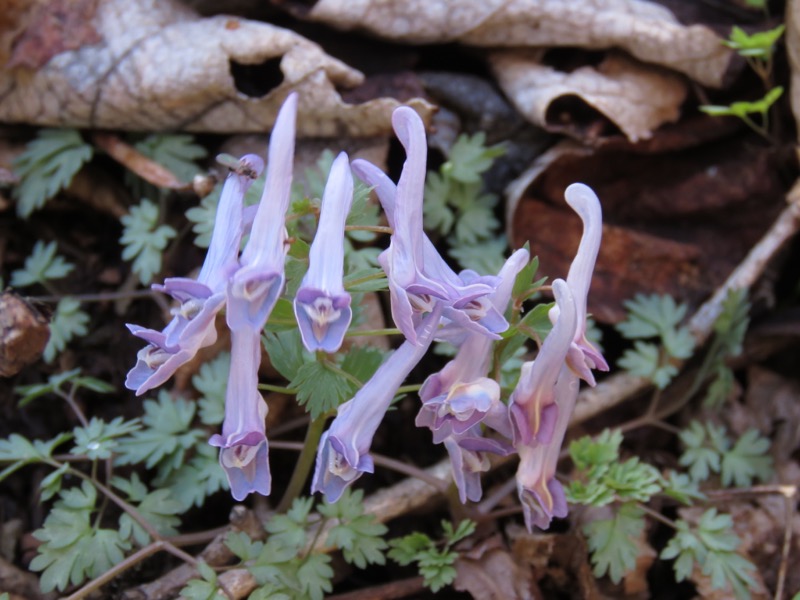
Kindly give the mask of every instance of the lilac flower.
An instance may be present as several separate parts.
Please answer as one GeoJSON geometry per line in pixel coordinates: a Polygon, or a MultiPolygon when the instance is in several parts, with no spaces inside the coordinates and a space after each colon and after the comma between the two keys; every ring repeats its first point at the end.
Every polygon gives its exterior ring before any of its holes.
{"type": "MultiPolygon", "coordinates": [[[[423,405],[416,419],[417,426],[427,426],[432,430],[434,443],[444,443],[451,459],[452,471],[462,502],[479,500],[481,496],[480,473],[488,469],[487,452],[506,455],[514,449],[506,442],[482,437],[480,424],[482,423],[498,432],[505,438],[512,437],[507,407],[500,399],[500,388],[497,382],[485,376],[490,368],[493,340],[483,334],[467,331],[457,354],[440,372],[427,378],[419,392],[423,405]]],[[[521,249],[514,253],[506,262],[499,274],[500,282],[490,299],[494,308],[500,312],[504,311],[510,299],[515,277],[529,260],[528,250],[521,249]]]]}
{"type": "Polygon", "coordinates": [[[392,121],[396,134],[406,150],[407,158],[397,187],[378,167],[360,159],[353,162],[353,167],[360,178],[375,188],[393,231],[389,248],[380,255],[379,262],[387,274],[390,291],[392,315],[396,325],[411,342],[416,340],[414,329],[422,314],[429,311],[436,302],[444,303],[444,317],[461,325],[499,340],[497,333],[505,330],[508,324],[485,298],[497,286],[497,278],[468,275],[468,282],[461,278],[451,270],[422,230],[423,216],[422,207],[427,151],[424,126],[419,116],[410,107],[400,107],[393,112],[392,121]]]}
{"type": "MultiPolygon", "coordinates": [[[[602,355],[586,337],[587,297],[602,235],[602,212],[599,200],[590,187],[580,183],[569,185],[565,192],[566,201],[578,214],[583,222],[584,228],[578,251],[572,263],[566,280],[575,301],[578,325],[567,358],[568,365],[585,381],[592,386],[596,385],[592,369],[608,371],[609,367],[602,355]]],[[[558,317],[558,306],[551,309],[550,318],[554,323],[558,317]]]]}
{"type": "MultiPolygon", "coordinates": [[[[459,435],[481,422],[507,437],[511,436],[506,407],[500,400],[500,388],[496,381],[486,377],[490,367],[493,340],[485,335],[469,331],[462,341],[457,356],[439,372],[428,377],[419,391],[423,406],[416,420],[417,425],[430,427],[434,434],[434,443],[440,443],[452,433],[459,435]]],[[[515,277],[528,261],[529,255],[528,250],[520,249],[508,259],[498,275],[500,281],[495,291],[488,299],[496,311],[502,314],[509,302],[515,277]]]]}
{"type": "Polygon", "coordinates": [[[323,491],[328,502],[336,502],[346,487],[366,472],[373,473],[374,467],[369,451],[373,437],[399,386],[423,356],[432,342],[441,314],[441,304],[435,304],[417,328],[416,344],[407,340],[381,365],[373,376],[356,394],[353,398],[338,407],[337,414],[329,429],[325,432],[320,440],[311,492],[323,491]]]}
{"type": "Polygon", "coordinates": [[[309,253],[309,268],[294,299],[294,310],[304,345],[309,351],[322,350],[331,353],[339,349],[352,318],[352,312],[350,307],[351,297],[345,290],[343,282],[344,248],[344,230],[346,218],[349,212],[353,194],[353,182],[347,155],[343,152],[335,159],[324,191],[318,228],[309,253]]]}
{"type": "Polygon", "coordinates": [[[231,364],[225,402],[225,416],[221,433],[210,437],[209,444],[220,448],[220,463],[227,475],[233,497],[240,502],[252,491],[268,496],[272,487],[268,461],[268,445],[265,433],[266,403],[257,388],[261,351],[260,331],[245,327],[232,331],[231,364]]]}
{"type": "Polygon", "coordinates": [[[577,397],[579,388],[579,377],[565,364],[561,366],[554,392],[555,404],[558,408],[558,415],[554,425],[552,437],[549,443],[541,443],[532,445],[522,445],[517,447],[520,458],[520,462],[517,473],[517,486],[527,528],[530,532],[533,525],[547,530],[553,517],[565,518],[568,511],[565,495],[562,487],[555,477],[555,473],[562,444],[577,397]]]}
{"type": "Polygon", "coordinates": [[[568,285],[562,279],[555,279],[552,285],[556,303],[560,308],[558,320],[546,338],[535,360],[523,364],[519,381],[509,400],[509,412],[513,433],[514,445],[518,448],[522,446],[530,446],[535,442],[545,444],[550,443],[559,410],[555,401],[555,386],[562,365],[565,361],[577,326],[576,307],[568,285]]]}
{"type": "Polygon", "coordinates": [[[247,327],[260,331],[266,322],[283,289],[285,281],[284,265],[287,249],[286,242],[285,215],[289,205],[293,165],[297,94],[292,92],[285,100],[276,120],[269,144],[267,171],[264,191],[252,225],[249,240],[240,258],[240,266],[230,279],[228,287],[227,323],[231,330],[247,327]]]}
{"type": "Polygon", "coordinates": [[[245,155],[240,161],[240,168],[230,173],[222,190],[209,249],[197,280],[186,278],[167,278],[163,285],[153,285],[153,289],[168,293],[180,302],[180,306],[172,311],[173,318],[162,332],[130,324],[126,325],[131,332],[149,343],[137,355],[137,363],[128,374],[125,385],[139,395],[163,383],[172,376],[177,369],[191,359],[200,348],[210,345],[216,340],[215,316],[224,303],[227,280],[238,265],[237,257],[242,233],[242,207],[244,195],[263,169],[263,161],[255,155],[245,155]]]}

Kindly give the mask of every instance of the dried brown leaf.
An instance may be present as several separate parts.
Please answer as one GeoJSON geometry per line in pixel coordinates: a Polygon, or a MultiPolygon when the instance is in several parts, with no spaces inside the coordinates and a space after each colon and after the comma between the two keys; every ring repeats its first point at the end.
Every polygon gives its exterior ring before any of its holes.
{"type": "Polygon", "coordinates": [[[667,8],[642,0],[486,0],[479,2],[471,0],[411,0],[400,2],[386,2],[382,0],[318,0],[309,10],[304,2],[298,10],[312,19],[332,24],[343,29],[363,29],[383,37],[415,43],[459,42],[471,45],[497,47],[582,47],[595,49],[619,47],[642,61],[662,65],[678,71],[705,85],[722,86],[732,55],[731,51],[720,44],[720,39],[707,27],[700,25],[682,26],[667,8]]]}
{"type": "Polygon", "coordinates": [[[66,50],[75,50],[87,45],[99,43],[101,39],[92,23],[98,0],[51,0],[34,5],[27,25],[15,38],[12,45],[11,56],[7,64],[7,68],[24,67],[30,69],[36,69],[44,65],[54,56],[66,50]]]}
{"type": "Polygon", "coordinates": [[[534,584],[531,570],[523,568],[515,561],[498,536],[485,541],[467,553],[462,553],[455,564],[457,574],[453,584],[456,590],[469,592],[475,600],[529,600],[540,595],[533,592],[534,584]]]}
{"type": "MultiPolygon", "coordinates": [[[[390,114],[400,103],[392,98],[380,98],[357,104],[344,103],[338,89],[356,86],[364,80],[362,74],[328,55],[316,44],[288,30],[265,23],[224,16],[201,18],[175,0],[153,3],[146,0],[99,0],[92,24],[101,42],[58,53],[36,72],[0,71],[0,120],[33,123],[41,125],[146,130],[176,130],[219,132],[268,131],[284,98],[292,89],[300,93],[297,134],[307,136],[377,135],[390,131],[390,114]]],[[[407,102],[427,119],[434,108],[422,99],[407,102]]]]}
{"type": "Polygon", "coordinates": [[[617,53],[609,53],[597,67],[585,66],[569,72],[560,71],[543,63],[543,51],[504,51],[490,54],[490,62],[500,86],[519,111],[533,123],[554,131],[562,131],[580,138],[592,138],[603,129],[605,119],[611,121],[631,142],[651,137],[652,131],[664,123],[676,121],[687,92],[685,82],[674,74],[647,66],[617,53]]]}
{"type": "Polygon", "coordinates": [[[50,337],[49,322],[36,308],[15,293],[9,291],[0,294],[0,376],[7,377],[13,376],[25,367],[39,359],[50,337]]]}
{"type": "MultiPolygon", "coordinates": [[[[532,253],[538,255],[548,276],[564,277],[577,248],[581,222],[565,204],[562,193],[569,184],[579,180],[595,188],[604,210],[604,235],[590,295],[590,310],[600,321],[615,322],[624,317],[622,302],[639,292],[668,294],[695,307],[721,284],[770,225],[782,207],[783,184],[778,178],[769,149],[744,148],[723,140],[676,152],[641,154],[635,145],[603,147],[592,152],[573,143],[562,143],[538,159],[523,176],[509,186],[507,212],[510,241],[517,247],[530,240],[532,253]]],[[[663,133],[673,139],[669,144],[674,148],[676,131],[663,133]]],[[[649,143],[657,148],[660,129],[649,143]]],[[[693,132],[687,139],[694,143],[693,132]]]]}

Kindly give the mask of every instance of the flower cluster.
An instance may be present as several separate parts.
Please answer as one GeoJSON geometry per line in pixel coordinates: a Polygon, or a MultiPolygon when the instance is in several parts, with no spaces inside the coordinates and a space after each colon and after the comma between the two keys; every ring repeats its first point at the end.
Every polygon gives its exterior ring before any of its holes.
{"type": "MultiPolygon", "coordinates": [[[[391,122],[407,156],[397,185],[375,165],[340,154],[333,164],[323,195],[317,232],[309,251],[309,268],[292,302],[303,345],[310,351],[337,352],[352,319],[351,299],[343,284],[345,222],[354,195],[351,169],[376,192],[392,231],[389,246],[377,259],[388,280],[392,317],[405,340],[350,400],[340,405],[329,428],[320,439],[312,487],[334,502],[360,475],[374,471],[370,447],[376,431],[400,386],[436,339],[459,347],[456,356],[439,372],[428,377],[419,392],[422,404],[416,423],[431,430],[434,443],[443,443],[451,459],[454,477],[462,502],[481,498],[481,473],[489,468],[488,454],[519,454],[518,487],[527,526],[547,527],[553,517],[567,514],[563,490],[554,477],[559,451],[577,395],[580,378],[594,386],[593,369],[609,369],[602,356],[586,338],[586,299],[601,238],[601,213],[598,199],[586,185],[574,184],[566,190],[566,200],[584,222],[584,234],[567,278],[552,283],[556,303],[549,316],[554,325],[534,361],[523,364],[520,381],[505,403],[499,383],[490,377],[495,343],[509,326],[506,316],[515,280],[530,259],[527,249],[514,252],[496,276],[482,276],[470,270],[454,273],[423,230],[423,196],[428,146],[422,120],[410,107],[395,110],[391,122]]],[[[140,394],[166,381],[179,367],[216,339],[215,316],[224,306],[233,349],[222,432],[209,440],[220,449],[220,460],[237,501],[252,492],[268,495],[271,487],[265,421],[268,406],[257,389],[262,330],[284,289],[287,242],[285,223],[292,178],[296,97],[290,94],[280,111],[270,140],[264,193],[250,225],[248,242],[239,252],[249,224],[243,209],[244,193],[265,166],[257,156],[244,156],[224,184],[209,252],[197,279],[170,278],[157,288],[173,296],[180,304],[162,332],[129,325],[131,332],[147,342],[125,384],[140,394]]]]}

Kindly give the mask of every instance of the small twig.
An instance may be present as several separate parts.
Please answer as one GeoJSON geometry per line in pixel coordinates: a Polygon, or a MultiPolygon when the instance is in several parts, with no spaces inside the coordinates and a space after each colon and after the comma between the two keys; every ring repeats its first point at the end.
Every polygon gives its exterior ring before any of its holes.
{"type": "Polygon", "coordinates": [[[162,550],[167,550],[165,540],[156,540],[126,558],[98,577],[94,579],[66,598],[66,600],[82,600],[115,578],[144,560],[162,550]]]}
{"type": "Polygon", "coordinates": [[[393,233],[393,229],[391,227],[383,226],[369,226],[349,225],[345,225],[345,231],[368,231],[378,233],[382,233],[391,235],[393,233]]]}
{"type": "MultiPolygon", "coordinates": [[[[388,457],[383,455],[377,454],[371,452],[370,455],[373,459],[374,464],[387,468],[424,482],[430,485],[440,493],[446,493],[449,482],[438,477],[430,475],[428,471],[419,468],[388,457]]],[[[300,451],[304,450],[305,444],[300,442],[278,441],[271,441],[269,446],[273,449],[300,451]]]]}
{"type": "Polygon", "coordinates": [[[328,600],[393,600],[410,596],[424,589],[424,581],[422,577],[413,577],[355,591],[328,596],[328,600]]]}

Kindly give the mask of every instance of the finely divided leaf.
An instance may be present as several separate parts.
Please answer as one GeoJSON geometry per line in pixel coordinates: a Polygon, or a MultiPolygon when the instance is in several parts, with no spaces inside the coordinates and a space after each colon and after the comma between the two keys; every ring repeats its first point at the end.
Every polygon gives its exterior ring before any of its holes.
{"type": "Polygon", "coordinates": [[[614,583],[619,583],[624,575],[635,567],[638,549],[635,539],[641,534],[645,524],[643,513],[635,504],[623,504],[612,519],[594,521],[586,524],[583,529],[592,555],[591,559],[594,566],[593,572],[595,576],[600,577],[608,574],[614,583]]]}
{"type": "Polygon", "coordinates": [[[33,211],[42,208],[47,200],[55,196],[59,190],[66,188],[83,165],[92,158],[94,148],[84,142],[78,131],[67,129],[44,129],[39,131],[37,138],[28,144],[27,148],[14,162],[14,170],[21,180],[20,185],[12,192],[17,200],[17,215],[27,219],[33,211]]]}
{"type": "Polygon", "coordinates": [[[35,244],[30,255],[26,258],[23,269],[13,271],[10,285],[16,287],[25,287],[36,283],[41,284],[51,280],[63,278],[74,269],[74,265],[65,261],[63,257],[56,254],[57,246],[55,240],[45,245],[43,241],[39,240],[35,244]]]}

